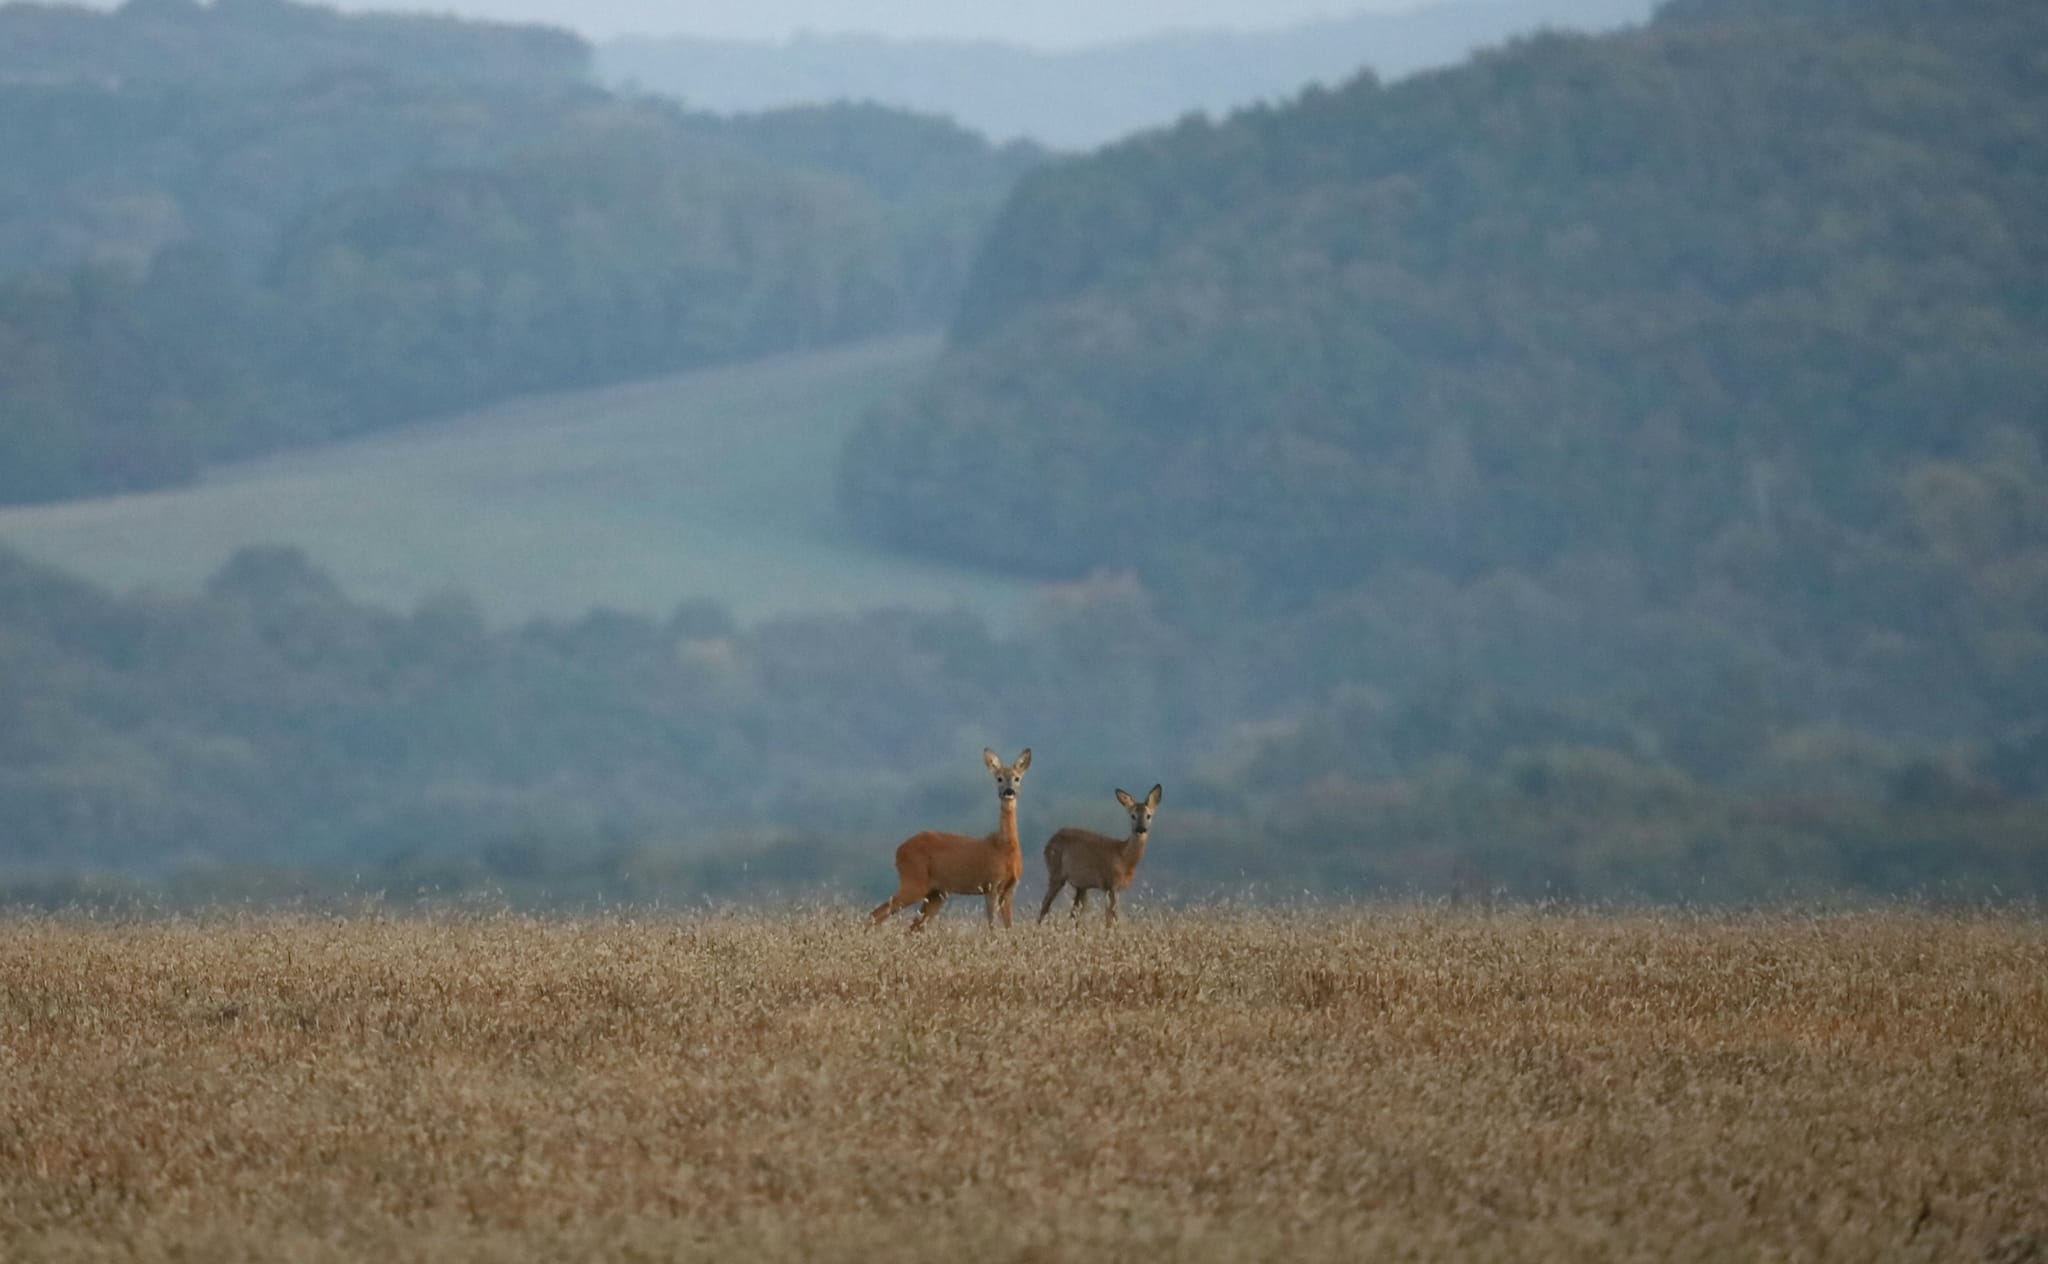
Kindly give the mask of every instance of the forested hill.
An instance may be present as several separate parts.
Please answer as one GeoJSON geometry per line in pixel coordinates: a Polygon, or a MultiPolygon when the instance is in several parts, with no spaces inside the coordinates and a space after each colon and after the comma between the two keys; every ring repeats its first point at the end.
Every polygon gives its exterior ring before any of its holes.
{"type": "Polygon", "coordinates": [[[354,16],[273,0],[128,5],[112,15],[34,6],[0,8],[0,503],[171,484],[218,459],[368,430],[526,392],[589,385],[940,324],[949,317],[983,231],[1035,151],[992,145],[942,120],[873,108],[822,108],[730,119],[601,91],[584,77],[585,47],[567,33],[436,19],[354,16]]]}
{"type": "Polygon", "coordinates": [[[1828,0],[1788,5],[1689,0],[1642,31],[1594,38],[1540,37],[1389,88],[1366,78],[1282,107],[1185,125],[1041,169],[1022,183],[975,269],[948,354],[924,388],[879,412],[845,457],[843,504],[860,529],[905,548],[1054,575],[1130,566],[1170,599],[1228,613],[1308,611],[1367,640],[1324,674],[1405,688],[1386,632],[1433,642],[1471,671],[1554,689],[1733,672],[1797,713],[1971,733],[2048,707],[2048,74],[2048,8],[2030,0],[1828,0]],[[1514,628],[1474,629],[1457,594],[1479,583],[1511,584],[1514,628]],[[1545,631],[1543,611],[1599,612],[1600,642],[1545,631]]]}

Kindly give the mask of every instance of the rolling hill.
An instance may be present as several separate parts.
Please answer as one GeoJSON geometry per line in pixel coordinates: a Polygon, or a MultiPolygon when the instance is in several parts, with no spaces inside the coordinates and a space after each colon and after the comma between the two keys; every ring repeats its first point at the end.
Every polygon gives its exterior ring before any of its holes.
{"type": "Polygon", "coordinates": [[[916,335],[594,390],[536,397],[346,443],[224,466],[189,488],[0,510],[0,544],[114,587],[193,592],[239,548],[262,543],[299,546],[358,598],[405,608],[443,589],[467,592],[496,620],[579,615],[595,605],[662,615],[684,597],[711,598],[744,620],[791,612],[884,606],[967,607],[1001,622],[1025,600],[1026,584],[902,556],[848,538],[835,519],[831,477],[841,444],[865,406],[925,368],[936,350],[935,337],[916,335]]]}
{"type": "Polygon", "coordinates": [[[733,119],[599,91],[585,73],[587,46],[566,31],[347,14],[282,0],[207,6],[180,1],[103,12],[41,5],[0,7],[0,503],[29,503],[181,485],[209,466],[548,391],[570,390],[912,332],[948,320],[980,237],[1017,175],[1037,159],[1029,146],[996,147],[943,120],[869,107],[819,108],[733,119]]]}

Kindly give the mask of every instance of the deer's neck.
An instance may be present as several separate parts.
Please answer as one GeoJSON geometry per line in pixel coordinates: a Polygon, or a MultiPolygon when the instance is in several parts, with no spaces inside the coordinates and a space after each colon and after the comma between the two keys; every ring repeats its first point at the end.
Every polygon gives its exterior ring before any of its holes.
{"type": "Polygon", "coordinates": [[[1122,857],[1128,867],[1135,868],[1142,858],[1149,836],[1149,832],[1134,832],[1125,841],[1122,848],[1122,857]]]}
{"type": "Polygon", "coordinates": [[[1022,854],[1017,824],[1016,798],[1000,799],[998,828],[992,840],[998,849],[1022,854]]]}

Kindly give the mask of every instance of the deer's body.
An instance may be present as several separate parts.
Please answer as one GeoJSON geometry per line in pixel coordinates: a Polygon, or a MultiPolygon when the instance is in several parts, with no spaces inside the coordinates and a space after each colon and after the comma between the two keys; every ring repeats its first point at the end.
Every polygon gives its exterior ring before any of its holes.
{"type": "Polygon", "coordinates": [[[920,930],[951,894],[981,894],[985,898],[988,921],[993,925],[999,913],[1004,927],[1011,925],[1013,894],[1023,872],[1016,812],[1018,787],[1032,757],[1027,748],[1013,765],[1003,765],[991,750],[984,750],[985,762],[997,780],[999,803],[999,827],[991,834],[979,837],[936,831],[923,831],[901,842],[894,854],[899,886],[895,894],[872,911],[870,920],[878,925],[909,904],[923,902],[910,930],[920,930]]]}
{"type": "Polygon", "coordinates": [[[1118,894],[1132,882],[1147,845],[1153,814],[1161,798],[1161,786],[1155,785],[1145,801],[1136,800],[1120,789],[1115,793],[1131,817],[1131,835],[1120,839],[1076,827],[1062,828],[1050,838],[1044,850],[1048,874],[1046,893],[1039,918],[1042,923],[1063,887],[1072,886],[1074,893],[1071,916],[1079,916],[1091,890],[1105,890],[1108,904],[1106,920],[1112,924],[1116,919],[1118,894]]]}

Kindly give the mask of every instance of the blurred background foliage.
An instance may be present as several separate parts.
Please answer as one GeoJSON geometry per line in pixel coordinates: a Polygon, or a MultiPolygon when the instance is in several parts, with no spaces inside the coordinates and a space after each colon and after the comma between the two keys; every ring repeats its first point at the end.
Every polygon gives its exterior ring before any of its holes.
{"type": "Polygon", "coordinates": [[[839,496],[849,530],[900,551],[1050,580],[1031,618],[999,631],[966,614],[820,615],[747,624],[685,593],[668,619],[608,612],[495,627],[459,592],[399,612],[354,602],[304,553],[268,546],[239,552],[197,596],[116,595],[0,552],[0,872],[21,899],[112,889],[498,891],[523,900],[664,899],[884,883],[890,846],[915,828],[979,829],[991,817],[980,747],[1035,747],[1025,832],[1118,823],[1111,788],[1167,784],[1147,880],[1174,889],[1750,900],[1846,892],[2039,896],[2048,873],[2048,10],[2029,0],[1674,0],[1645,28],[1599,37],[1540,36],[1392,85],[1368,77],[1216,121],[1200,118],[1062,160],[870,105],[722,119],[589,86],[580,45],[533,32],[240,2],[131,4],[110,17],[0,9],[0,497],[30,501],[178,482],[229,456],[335,438],[493,399],[953,323],[930,377],[874,411],[843,451],[839,496]],[[204,73],[122,61],[139,31],[214,23],[204,73]],[[422,74],[466,39],[462,74],[422,74]]]}

